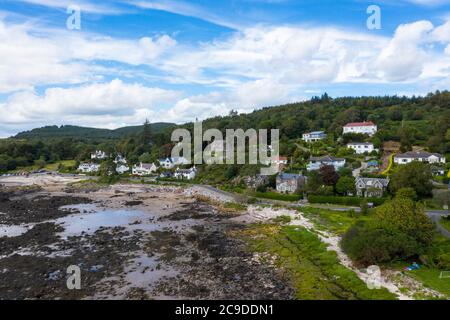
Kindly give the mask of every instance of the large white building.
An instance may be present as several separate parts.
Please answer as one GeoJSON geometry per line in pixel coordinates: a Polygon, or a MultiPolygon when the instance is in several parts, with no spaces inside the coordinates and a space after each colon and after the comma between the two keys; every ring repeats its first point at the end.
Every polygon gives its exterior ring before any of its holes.
{"type": "Polygon", "coordinates": [[[171,169],[179,165],[186,165],[190,164],[190,161],[183,157],[167,157],[169,158],[161,159],[159,160],[160,166],[166,169],[171,169]]]}
{"type": "Polygon", "coordinates": [[[394,158],[394,163],[401,165],[402,164],[406,164],[415,161],[430,163],[441,163],[445,164],[446,160],[444,156],[440,154],[436,153],[431,153],[423,151],[418,152],[420,151],[413,152],[415,151],[412,151],[397,155],[394,158]]]}
{"type": "Polygon", "coordinates": [[[366,134],[371,136],[375,134],[377,131],[377,127],[374,123],[369,121],[370,122],[364,122],[350,123],[346,124],[343,128],[343,134],[353,133],[366,134]]]}
{"type": "Polygon", "coordinates": [[[324,131],[313,131],[315,132],[304,133],[302,139],[303,140],[306,142],[313,142],[322,140],[326,138],[327,136],[324,131]]]}
{"type": "Polygon", "coordinates": [[[144,163],[141,162],[141,163],[134,165],[132,169],[132,173],[133,175],[144,176],[149,175],[157,171],[159,169],[158,168],[153,162],[152,164],[144,163]]]}
{"type": "Polygon", "coordinates": [[[174,177],[177,179],[190,180],[195,179],[197,171],[196,167],[195,166],[189,169],[181,169],[177,168],[174,174],[174,177]]]}
{"type": "Polygon", "coordinates": [[[364,142],[363,143],[357,142],[352,142],[347,144],[347,148],[355,150],[356,154],[359,154],[370,153],[377,149],[375,149],[373,144],[372,143],[364,142]]]}
{"type": "Polygon", "coordinates": [[[93,153],[91,153],[91,159],[97,159],[102,160],[108,158],[108,156],[105,152],[100,150],[97,150],[93,153]]]}
{"type": "Polygon", "coordinates": [[[117,164],[116,168],[116,172],[119,174],[123,174],[129,171],[130,169],[128,165],[122,163],[118,163],[120,164],[117,164]]]}
{"type": "Polygon", "coordinates": [[[328,156],[320,157],[311,157],[310,160],[309,164],[307,166],[307,170],[310,171],[318,170],[323,166],[328,165],[333,165],[336,171],[345,166],[346,160],[343,158],[337,158],[330,156],[326,155],[328,156]]]}
{"type": "Polygon", "coordinates": [[[90,163],[83,163],[79,165],[78,170],[79,171],[83,173],[91,173],[98,172],[99,168],[100,168],[100,164],[90,163]]]}

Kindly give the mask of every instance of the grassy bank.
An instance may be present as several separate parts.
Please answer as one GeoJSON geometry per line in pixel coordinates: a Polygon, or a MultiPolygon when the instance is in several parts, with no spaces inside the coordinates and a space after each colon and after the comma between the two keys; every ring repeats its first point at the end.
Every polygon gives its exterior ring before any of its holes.
{"type": "Polygon", "coordinates": [[[296,291],[296,299],[395,299],[395,296],[385,289],[375,290],[368,289],[365,283],[357,277],[355,273],[340,264],[335,252],[327,250],[326,246],[317,236],[303,228],[292,226],[281,227],[277,225],[257,225],[243,231],[238,235],[248,242],[251,250],[260,253],[269,264],[275,256],[274,264],[287,272],[296,291]]]}

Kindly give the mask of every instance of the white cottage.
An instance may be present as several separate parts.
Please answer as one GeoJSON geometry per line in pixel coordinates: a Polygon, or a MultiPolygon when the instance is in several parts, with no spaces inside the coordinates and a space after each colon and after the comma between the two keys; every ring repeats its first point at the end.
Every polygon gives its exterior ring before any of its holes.
{"type": "Polygon", "coordinates": [[[158,168],[153,162],[152,164],[144,163],[141,162],[141,163],[134,165],[132,169],[132,173],[133,175],[142,176],[150,175],[158,170],[158,168]]]}
{"type": "Polygon", "coordinates": [[[93,153],[91,153],[91,159],[95,159],[102,160],[108,158],[107,154],[103,151],[99,150],[97,150],[93,153]]]}
{"type": "Polygon", "coordinates": [[[429,163],[440,163],[445,164],[446,160],[444,156],[440,154],[436,153],[431,153],[423,151],[417,152],[411,151],[402,154],[396,155],[394,158],[394,163],[398,164],[399,165],[410,163],[414,161],[424,162],[429,163]]]}
{"type": "Polygon", "coordinates": [[[356,154],[360,154],[369,153],[373,152],[375,149],[373,144],[368,142],[352,142],[347,144],[347,148],[355,150],[356,154]]]}
{"type": "Polygon", "coordinates": [[[191,180],[195,179],[197,171],[196,167],[195,166],[189,169],[181,169],[177,168],[174,174],[175,179],[191,180]]]}
{"type": "Polygon", "coordinates": [[[92,163],[83,163],[79,165],[78,170],[79,171],[83,173],[91,173],[98,172],[99,168],[100,168],[100,164],[92,163]]]}
{"type": "Polygon", "coordinates": [[[319,170],[322,166],[329,165],[333,165],[336,171],[345,166],[346,160],[343,158],[338,158],[327,155],[328,156],[320,157],[311,157],[310,160],[309,164],[307,166],[307,170],[310,171],[319,170]]]}
{"type": "Polygon", "coordinates": [[[362,122],[350,123],[346,124],[343,128],[343,134],[353,133],[366,134],[370,136],[374,135],[377,131],[377,127],[374,123],[369,121],[370,122],[362,122]]]}
{"type": "Polygon", "coordinates": [[[123,164],[118,164],[116,167],[116,172],[119,174],[123,174],[129,171],[130,169],[127,165],[122,163],[123,164]]]}
{"type": "Polygon", "coordinates": [[[190,161],[183,157],[170,157],[163,159],[159,159],[160,166],[166,169],[171,169],[178,165],[186,165],[190,164],[190,161]]]}

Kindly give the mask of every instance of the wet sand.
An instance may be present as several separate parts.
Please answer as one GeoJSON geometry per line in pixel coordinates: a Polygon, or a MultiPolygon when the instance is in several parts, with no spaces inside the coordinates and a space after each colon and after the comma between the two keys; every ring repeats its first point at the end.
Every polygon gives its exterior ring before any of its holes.
{"type": "Polygon", "coordinates": [[[246,227],[244,223],[236,220],[237,214],[226,213],[209,203],[198,200],[195,195],[199,190],[188,190],[176,187],[150,186],[135,184],[121,184],[96,190],[71,188],[66,182],[48,185],[46,181],[41,188],[24,193],[3,188],[0,192],[0,240],[0,299],[235,299],[289,299],[293,297],[293,290],[288,281],[280,271],[260,263],[246,249],[245,244],[230,236],[230,232],[246,227]],[[81,290],[69,290],[66,285],[66,270],[69,265],[78,265],[81,270],[81,290]]]}

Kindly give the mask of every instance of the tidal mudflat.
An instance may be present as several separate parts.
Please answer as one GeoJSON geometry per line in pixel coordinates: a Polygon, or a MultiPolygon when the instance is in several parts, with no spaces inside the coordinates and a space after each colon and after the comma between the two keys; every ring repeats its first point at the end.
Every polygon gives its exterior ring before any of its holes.
{"type": "Polygon", "coordinates": [[[58,188],[49,183],[50,187],[32,188],[24,193],[23,189],[3,187],[0,194],[0,299],[235,299],[291,299],[294,294],[288,280],[279,270],[261,263],[246,249],[245,243],[230,234],[246,226],[236,218],[240,213],[225,212],[213,204],[203,201],[183,188],[175,187],[123,184],[94,189],[79,189],[63,184],[58,188]],[[66,285],[67,275],[66,270],[71,264],[81,268],[81,290],[69,290],[66,285]]]}

